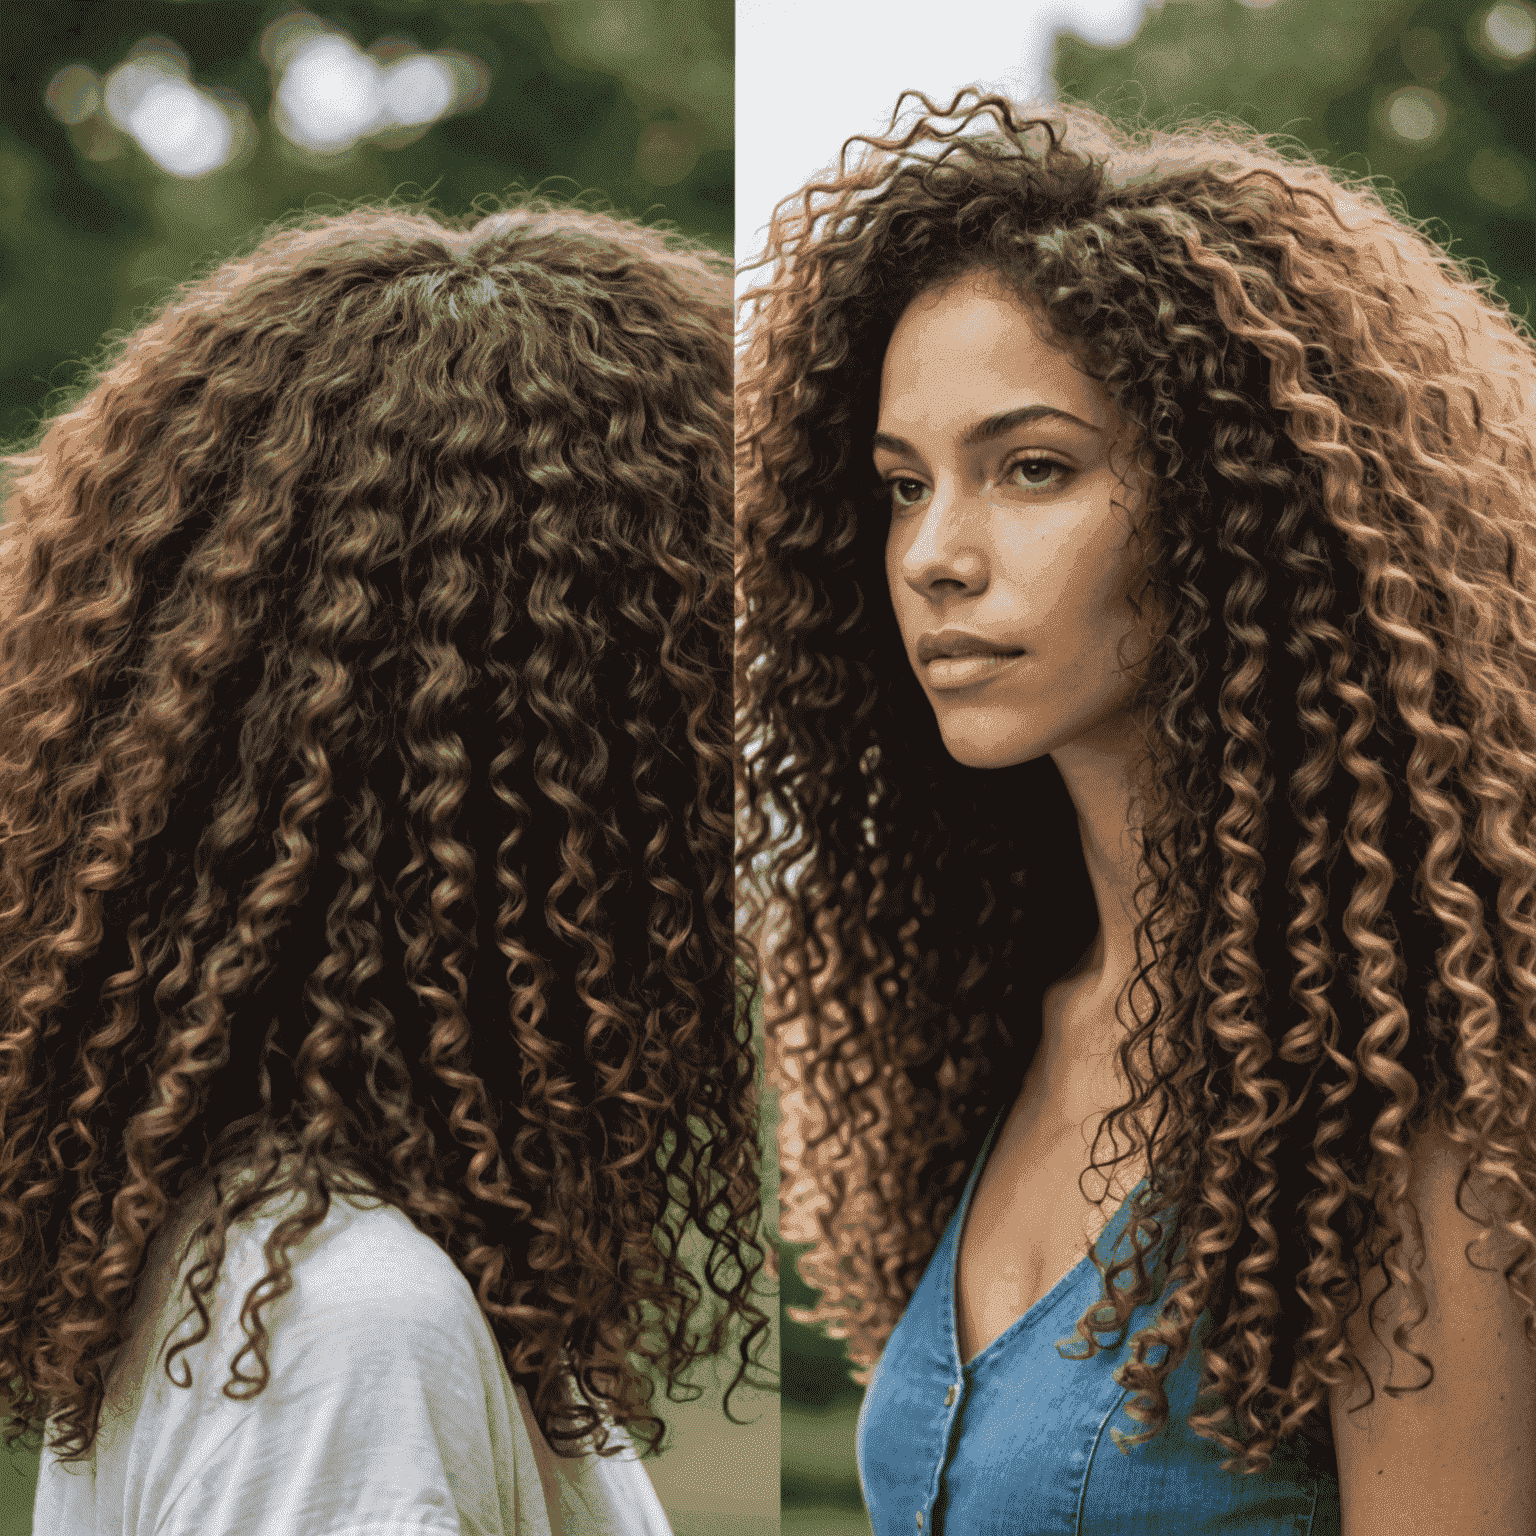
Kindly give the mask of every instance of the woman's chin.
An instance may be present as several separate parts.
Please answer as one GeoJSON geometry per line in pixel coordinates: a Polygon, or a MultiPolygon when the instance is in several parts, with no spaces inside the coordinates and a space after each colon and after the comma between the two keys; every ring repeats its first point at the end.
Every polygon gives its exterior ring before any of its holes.
{"type": "Polygon", "coordinates": [[[1043,749],[1028,741],[999,740],[995,733],[972,733],[961,731],[945,731],[941,724],[941,735],[946,749],[954,760],[964,766],[979,769],[998,769],[1015,766],[1042,755],[1043,749]]]}

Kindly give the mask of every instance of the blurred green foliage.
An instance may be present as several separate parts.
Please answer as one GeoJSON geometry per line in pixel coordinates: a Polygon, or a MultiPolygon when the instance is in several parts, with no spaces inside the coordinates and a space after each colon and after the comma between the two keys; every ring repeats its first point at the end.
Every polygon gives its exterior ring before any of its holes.
{"type": "Polygon", "coordinates": [[[1396,190],[1408,215],[1456,255],[1488,268],[1515,314],[1530,320],[1536,282],[1536,54],[1502,56],[1491,41],[1518,41],[1536,10],[1517,0],[1394,0],[1277,0],[1264,6],[1229,0],[1168,0],[1123,47],[1097,48],[1069,35],[1059,36],[1053,77],[1062,96],[1089,101],[1118,119],[1139,115],[1154,123],[1175,114],[1221,112],[1266,132],[1290,134],[1327,163],[1353,173],[1368,173],[1396,190]]]}
{"type": "Polygon", "coordinates": [[[175,282],[232,251],[271,219],[305,208],[321,211],[366,199],[429,194],[436,209],[452,215],[521,187],[673,225],[727,253],[731,250],[733,195],[733,0],[315,0],[306,10],[366,49],[386,39],[464,51],[489,67],[489,89],[483,103],[396,147],[365,139],[347,154],[320,163],[296,150],[271,126],[272,77],[257,48],[266,26],[298,8],[291,0],[20,0],[4,9],[6,87],[0,109],[0,439],[11,440],[34,425],[51,390],[67,389],[105,336],[130,328],[175,282]],[[162,170],[100,113],[72,126],[58,120],[44,102],[49,83],[66,65],[81,64],[104,76],[146,38],[165,37],[186,53],[195,85],[242,97],[257,129],[251,151],[203,178],[181,179],[162,170]]]}
{"type": "Polygon", "coordinates": [[[828,1336],[822,1329],[792,1321],[789,1310],[812,1307],[818,1295],[799,1276],[795,1261],[810,1248],[808,1244],[780,1244],[781,1296],[782,1393],[786,1401],[821,1410],[843,1400],[860,1401],[863,1390],[848,1377],[850,1368],[842,1341],[828,1336]]]}

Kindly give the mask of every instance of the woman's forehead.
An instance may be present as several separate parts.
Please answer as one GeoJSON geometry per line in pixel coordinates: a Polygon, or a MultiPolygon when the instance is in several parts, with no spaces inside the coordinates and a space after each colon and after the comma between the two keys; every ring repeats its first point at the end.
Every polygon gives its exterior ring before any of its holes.
{"type": "Polygon", "coordinates": [[[898,420],[914,425],[982,418],[1033,404],[1053,406],[1102,430],[1114,427],[1117,413],[1102,385],[1088,374],[1070,351],[1047,338],[1040,313],[1001,279],[992,274],[976,274],[921,293],[900,315],[881,365],[880,424],[882,431],[899,432],[898,420]]]}

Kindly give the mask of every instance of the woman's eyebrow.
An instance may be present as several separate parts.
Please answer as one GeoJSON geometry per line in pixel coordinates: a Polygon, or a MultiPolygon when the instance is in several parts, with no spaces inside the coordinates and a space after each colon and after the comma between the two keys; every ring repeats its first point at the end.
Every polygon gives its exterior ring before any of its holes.
{"type": "MultiPolygon", "coordinates": [[[[1096,433],[1102,429],[1061,409],[1043,404],[1033,404],[986,417],[970,426],[962,440],[963,446],[972,447],[1004,435],[1018,427],[1040,419],[1057,418],[1096,433]]],[[[916,450],[903,438],[884,432],[876,432],[872,441],[872,449],[884,449],[889,452],[914,454],[916,450]]]]}

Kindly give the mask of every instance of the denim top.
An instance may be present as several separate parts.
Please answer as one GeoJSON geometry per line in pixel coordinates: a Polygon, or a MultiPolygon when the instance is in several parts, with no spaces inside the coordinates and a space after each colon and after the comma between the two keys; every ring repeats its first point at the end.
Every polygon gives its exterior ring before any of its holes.
{"type": "MultiPolygon", "coordinates": [[[[1214,1324],[1209,1309],[1198,1321],[1187,1356],[1166,1381],[1169,1423],[1154,1440],[1120,1451],[1110,1430],[1133,1436],[1147,1428],[1123,1411],[1133,1394],[1114,1379],[1138,1330],[1156,1320],[1168,1270],[1160,1245],[1147,1256],[1154,1298],[1133,1311],[1123,1344],[1085,1359],[1064,1358],[1054,1345],[1079,1355],[1087,1346],[1073,1332],[1077,1319],[1102,1293],[1102,1278],[1088,1256],[967,1364],[961,1362],[954,1303],[956,1262],[963,1221],[982,1167],[1002,1119],[1001,1113],[987,1135],[958,1207],[886,1347],[864,1397],[857,1429],[857,1468],[875,1536],[1161,1536],[1200,1536],[1340,1536],[1338,1476],[1330,1453],[1298,1434],[1278,1447],[1266,1472],[1245,1477],[1220,1470],[1228,1452],[1191,1432],[1186,1421],[1197,1396],[1203,1345],[1214,1324]]],[[[1103,1261],[1131,1256],[1130,1208],[1145,1179],[1108,1222],[1094,1246],[1103,1261]]],[[[1148,1351],[1148,1364],[1161,1362],[1167,1349],[1161,1343],[1148,1351]]],[[[1134,1277],[1127,1271],[1116,1283],[1128,1290],[1134,1277]]]]}

